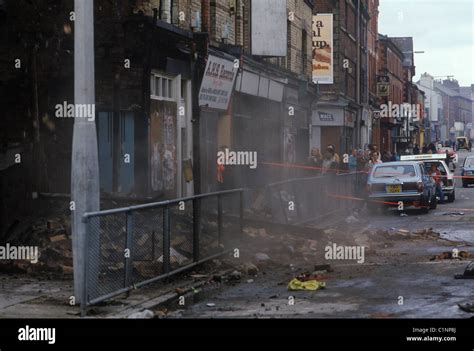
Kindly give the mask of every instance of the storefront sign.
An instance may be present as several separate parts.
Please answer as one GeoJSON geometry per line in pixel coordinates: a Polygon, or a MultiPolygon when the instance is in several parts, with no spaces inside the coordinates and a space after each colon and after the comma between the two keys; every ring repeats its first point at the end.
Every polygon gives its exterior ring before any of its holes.
{"type": "Polygon", "coordinates": [[[382,83],[377,83],[377,96],[382,97],[387,97],[389,96],[390,88],[390,84],[382,83]]]}
{"type": "Polygon", "coordinates": [[[234,84],[238,69],[238,65],[231,61],[214,56],[209,55],[199,94],[199,106],[205,106],[216,109],[227,110],[233,90],[234,84]]]}
{"type": "Polygon", "coordinates": [[[334,117],[333,115],[329,113],[319,112],[319,117],[320,121],[334,121],[334,117]]]}

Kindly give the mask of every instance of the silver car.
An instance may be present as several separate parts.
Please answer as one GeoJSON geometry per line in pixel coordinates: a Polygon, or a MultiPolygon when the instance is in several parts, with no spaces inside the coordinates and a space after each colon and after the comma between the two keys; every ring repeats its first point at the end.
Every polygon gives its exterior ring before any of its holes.
{"type": "Polygon", "coordinates": [[[431,209],[437,208],[437,203],[435,183],[431,176],[428,175],[422,162],[414,161],[400,161],[383,163],[374,165],[368,178],[367,187],[367,202],[369,210],[374,210],[383,207],[397,207],[403,209],[409,206],[414,206],[426,213],[431,209]]]}

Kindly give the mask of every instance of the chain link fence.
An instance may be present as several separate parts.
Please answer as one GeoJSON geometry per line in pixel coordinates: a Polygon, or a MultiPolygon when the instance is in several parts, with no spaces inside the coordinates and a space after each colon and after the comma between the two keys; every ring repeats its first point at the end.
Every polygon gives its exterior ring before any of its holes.
{"type": "Polygon", "coordinates": [[[84,214],[87,233],[85,252],[85,277],[81,305],[82,314],[85,315],[87,307],[142,286],[165,278],[223,254],[237,243],[242,232],[243,220],[243,188],[162,202],[84,214]]]}

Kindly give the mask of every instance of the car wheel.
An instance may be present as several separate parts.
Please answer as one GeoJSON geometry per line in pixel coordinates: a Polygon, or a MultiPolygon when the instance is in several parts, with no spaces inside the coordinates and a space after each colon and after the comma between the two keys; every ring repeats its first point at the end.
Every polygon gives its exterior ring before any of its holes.
{"type": "Polygon", "coordinates": [[[437,208],[438,201],[436,195],[434,195],[431,199],[430,203],[429,208],[434,210],[435,209],[437,208]]]}
{"type": "Polygon", "coordinates": [[[447,198],[448,202],[454,202],[455,200],[455,191],[453,190],[454,191],[450,194],[448,194],[447,198]]]}
{"type": "Polygon", "coordinates": [[[422,200],[420,204],[421,205],[420,210],[421,213],[426,214],[429,212],[430,206],[430,201],[426,198],[422,200]]]}

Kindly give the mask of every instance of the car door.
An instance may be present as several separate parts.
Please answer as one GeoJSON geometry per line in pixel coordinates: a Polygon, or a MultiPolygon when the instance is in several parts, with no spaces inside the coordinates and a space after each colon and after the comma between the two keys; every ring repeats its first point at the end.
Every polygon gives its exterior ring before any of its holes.
{"type": "Polygon", "coordinates": [[[432,196],[434,185],[434,181],[431,176],[427,173],[423,164],[419,164],[419,170],[421,177],[421,179],[424,184],[424,190],[423,195],[427,201],[432,196]]]}

